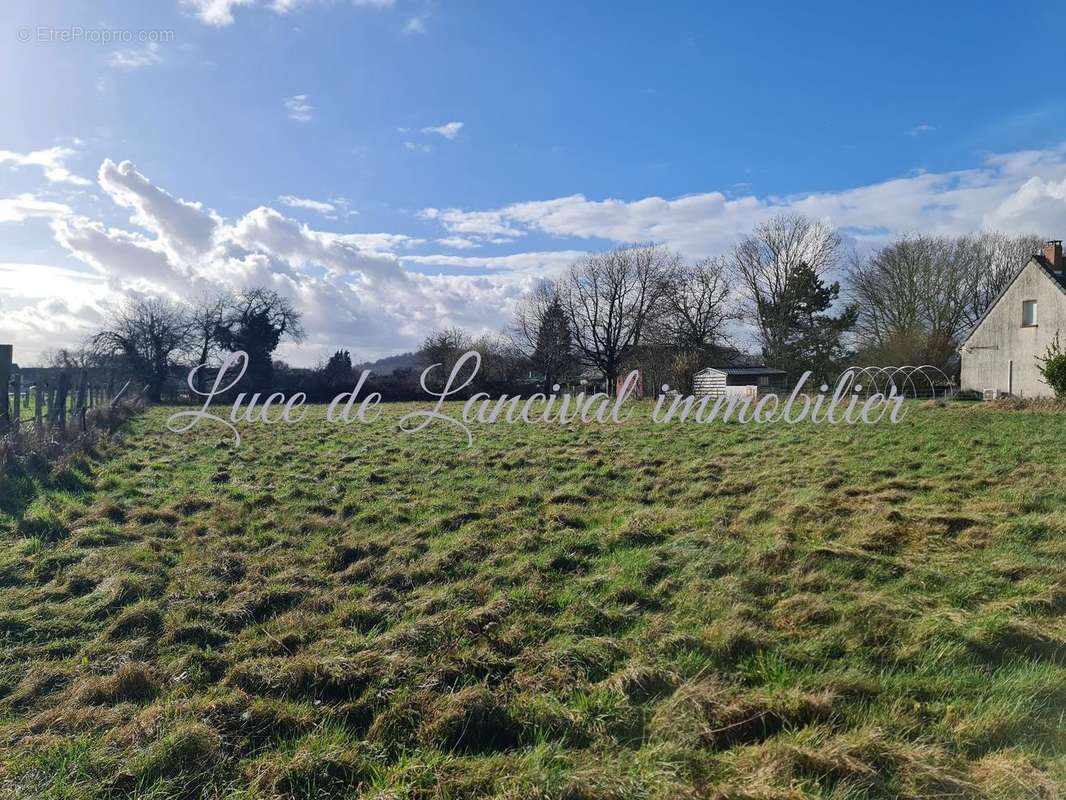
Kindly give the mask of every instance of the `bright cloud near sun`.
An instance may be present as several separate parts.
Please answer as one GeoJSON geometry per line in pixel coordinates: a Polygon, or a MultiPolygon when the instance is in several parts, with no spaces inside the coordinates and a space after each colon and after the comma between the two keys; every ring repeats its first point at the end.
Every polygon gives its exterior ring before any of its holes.
{"type": "Polygon", "coordinates": [[[64,204],[38,199],[30,194],[22,194],[12,198],[0,198],[0,222],[21,222],[29,218],[42,217],[46,218],[61,217],[70,213],[70,207],[64,204]]]}

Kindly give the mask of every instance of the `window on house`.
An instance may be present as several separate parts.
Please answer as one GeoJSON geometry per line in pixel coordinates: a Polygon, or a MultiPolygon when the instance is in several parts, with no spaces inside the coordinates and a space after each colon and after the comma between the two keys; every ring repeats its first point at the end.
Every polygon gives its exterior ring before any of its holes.
{"type": "Polygon", "coordinates": [[[758,376],[758,386],[769,386],[769,376],[758,376]]]}
{"type": "Polygon", "coordinates": [[[1022,326],[1037,326],[1037,301],[1032,300],[1023,301],[1022,316],[1022,326]]]}

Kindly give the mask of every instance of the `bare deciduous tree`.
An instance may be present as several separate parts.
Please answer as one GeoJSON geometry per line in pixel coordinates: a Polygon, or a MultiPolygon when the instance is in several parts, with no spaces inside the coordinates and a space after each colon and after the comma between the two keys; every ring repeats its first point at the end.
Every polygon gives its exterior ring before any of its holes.
{"type": "Polygon", "coordinates": [[[970,277],[964,309],[964,314],[967,325],[972,327],[1027,262],[1031,255],[1039,251],[1044,239],[1035,235],[1013,237],[998,232],[982,233],[972,240],[976,251],[972,261],[973,271],[970,277]]]}
{"type": "Polygon", "coordinates": [[[666,322],[672,343],[683,351],[702,351],[721,343],[725,338],[725,327],[729,321],[736,318],[736,309],[730,305],[731,288],[727,262],[722,258],[708,258],[698,261],[694,266],[677,269],[665,300],[667,311],[666,322]]]}
{"type": "MultiPolygon", "coordinates": [[[[195,360],[194,366],[208,363],[209,359],[221,349],[219,332],[226,320],[226,315],[235,303],[235,298],[225,293],[218,293],[211,295],[204,295],[196,301],[189,314],[190,332],[190,353],[195,360]]],[[[207,378],[203,370],[199,370],[196,374],[199,391],[204,391],[207,378]]]]}
{"type": "Polygon", "coordinates": [[[613,392],[624,361],[641,344],[643,336],[657,314],[661,312],[678,262],[677,256],[661,246],[645,246],[616,249],[605,253],[589,255],[572,266],[561,284],[561,298],[569,317],[575,344],[583,361],[603,372],[609,391],[613,392]]]}
{"type": "Polygon", "coordinates": [[[838,261],[841,242],[836,232],[826,224],[798,215],[778,215],[760,224],[753,233],[740,241],[733,250],[732,267],[740,288],[748,300],[748,315],[755,327],[765,353],[776,353],[784,348],[794,310],[789,300],[798,272],[808,267],[818,278],[832,269],[838,261]]]}
{"type": "Polygon", "coordinates": [[[516,344],[514,340],[502,334],[485,334],[473,340],[471,349],[477,350],[481,357],[481,369],[478,380],[479,384],[486,387],[502,389],[512,385],[522,377],[528,368],[528,361],[516,344]]]}
{"type": "Polygon", "coordinates": [[[435,331],[426,337],[418,354],[420,364],[425,367],[441,363],[442,367],[433,370],[428,377],[432,386],[438,387],[443,386],[459,358],[466,352],[473,349],[473,342],[466,332],[456,326],[435,331]]]}
{"type": "Polygon", "coordinates": [[[569,317],[564,307],[558,285],[551,281],[541,281],[516,307],[512,336],[517,347],[528,360],[530,367],[542,376],[544,392],[550,392],[556,383],[566,378],[573,368],[575,360],[573,338],[569,317]]]}
{"type": "Polygon", "coordinates": [[[875,353],[879,350],[885,355],[911,363],[918,360],[944,368],[952,358],[959,338],[968,327],[966,310],[973,276],[977,269],[977,249],[973,239],[908,235],[852,263],[848,272],[849,294],[859,307],[858,334],[866,352],[875,353]]]}
{"type": "Polygon", "coordinates": [[[640,361],[642,370],[649,386],[665,383],[685,393],[693,392],[695,375],[701,368],[720,361],[730,345],[725,326],[732,320],[740,318],[733,298],[728,262],[720,257],[702,259],[692,265],[678,266],[672,271],[667,292],[664,296],[662,313],[653,316],[646,340],[653,346],[641,348],[640,361]]]}
{"type": "Polygon", "coordinates": [[[129,300],[115,309],[107,327],[92,338],[91,346],[102,358],[119,357],[135,376],[145,381],[149,400],[160,401],[163,387],[172,370],[176,357],[189,345],[191,328],[187,312],[176,304],[159,298],[141,298],[129,300]]]}
{"type": "Polygon", "coordinates": [[[47,351],[42,354],[42,359],[45,364],[50,367],[71,370],[79,370],[99,366],[101,362],[100,355],[92,349],[92,346],[73,348],[58,348],[47,351]]]}
{"type": "Polygon", "coordinates": [[[858,332],[864,350],[872,360],[888,363],[930,363],[945,369],[953,363],[959,340],[969,331],[1042,243],[1037,236],[1010,237],[1000,232],[961,237],[905,236],[852,263],[848,273],[849,294],[860,307],[858,332]]]}

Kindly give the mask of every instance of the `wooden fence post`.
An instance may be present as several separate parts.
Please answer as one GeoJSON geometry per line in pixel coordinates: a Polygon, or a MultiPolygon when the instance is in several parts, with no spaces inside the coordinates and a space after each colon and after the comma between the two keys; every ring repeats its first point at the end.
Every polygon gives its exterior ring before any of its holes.
{"type": "Polygon", "coordinates": [[[22,382],[21,373],[17,373],[14,378],[14,394],[12,420],[13,420],[13,428],[17,431],[21,425],[21,404],[22,382]]]}
{"type": "Polygon", "coordinates": [[[65,430],[66,426],[67,410],[67,402],[69,390],[69,375],[65,372],[60,374],[58,385],[56,389],[54,412],[52,417],[53,421],[53,425],[58,425],[61,430],[65,430]]]}
{"type": "Polygon", "coordinates": [[[77,410],[84,407],[86,401],[87,379],[86,371],[82,370],[77,386],[76,392],[74,409],[77,410]]]}
{"type": "Polygon", "coordinates": [[[66,430],[69,407],[68,407],[70,396],[70,377],[66,374],[62,374],[60,381],[60,397],[58,402],[58,406],[60,410],[60,426],[64,431],[66,430]]]}
{"type": "Polygon", "coordinates": [[[43,417],[43,397],[44,387],[41,382],[38,380],[35,387],[35,409],[34,413],[35,425],[38,430],[41,429],[43,417]]]}
{"type": "Polygon", "coordinates": [[[79,379],[73,411],[73,415],[80,423],[80,428],[84,433],[85,427],[86,399],[87,385],[87,371],[83,369],[79,379]]]}
{"type": "Polygon", "coordinates": [[[9,410],[9,398],[8,394],[11,375],[12,357],[13,346],[4,344],[0,346],[0,431],[5,430],[10,426],[11,422],[9,410]]]}

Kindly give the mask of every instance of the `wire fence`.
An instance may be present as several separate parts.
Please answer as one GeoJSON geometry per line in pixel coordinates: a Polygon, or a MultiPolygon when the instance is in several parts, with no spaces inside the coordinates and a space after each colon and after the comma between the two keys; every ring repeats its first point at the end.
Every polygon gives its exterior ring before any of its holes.
{"type": "Polygon", "coordinates": [[[0,436],[29,430],[63,432],[74,427],[85,431],[87,417],[92,410],[103,407],[113,407],[123,399],[129,399],[129,381],[116,391],[114,381],[103,383],[90,381],[88,370],[63,371],[53,380],[24,383],[21,372],[13,372],[13,345],[0,345],[0,436]]]}

